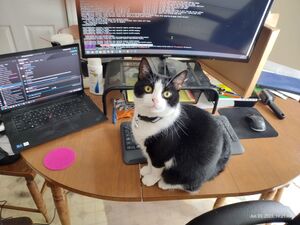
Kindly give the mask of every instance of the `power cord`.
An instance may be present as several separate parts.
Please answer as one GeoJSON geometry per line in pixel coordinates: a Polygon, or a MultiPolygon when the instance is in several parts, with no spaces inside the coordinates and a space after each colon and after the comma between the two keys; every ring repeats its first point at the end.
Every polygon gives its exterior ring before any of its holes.
{"type": "MultiPolygon", "coordinates": [[[[1,200],[0,203],[1,204],[0,209],[0,225],[2,225],[2,221],[9,219],[13,218],[12,217],[4,218],[2,218],[2,211],[4,207],[7,203],[7,201],[5,200],[1,200]]],[[[53,216],[50,222],[46,224],[40,224],[40,223],[36,225],[51,225],[53,222],[56,216],[57,210],[55,207],[54,210],[53,216]]],[[[71,191],[67,191],[65,194],[66,197],[70,192],[71,191]]]]}
{"type": "Polygon", "coordinates": [[[55,208],[53,217],[52,218],[49,224],[49,225],[52,224],[56,216],[56,212],[57,212],[56,208],[55,208]]]}
{"type": "Polygon", "coordinates": [[[10,219],[13,217],[3,218],[2,215],[2,211],[4,207],[7,203],[7,201],[5,200],[1,200],[0,203],[2,203],[0,207],[0,225],[4,224],[2,222],[6,220],[10,219]]]}
{"type": "Polygon", "coordinates": [[[295,182],[293,182],[294,186],[298,188],[299,190],[300,188],[300,186],[295,182]]]}
{"type": "MultiPolygon", "coordinates": [[[[53,222],[56,216],[56,213],[57,211],[55,207],[53,216],[50,222],[46,224],[42,224],[40,223],[35,225],[51,225],[53,222]]],[[[36,223],[32,224],[34,225],[36,223]]],[[[0,223],[0,225],[1,225],[1,224],[0,223]]]]}
{"type": "Polygon", "coordinates": [[[4,207],[7,203],[7,201],[5,200],[1,200],[0,203],[1,203],[0,210],[0,220],[4,219],[2,217],[2,211],[4,207]]]}
{"type": "MultiPolygon", "coordinates": [[[[2,215],[2,211],[4,207],[7,203],[7,200],[1,200],[0,203],[1,204],[0,209],[0,225],[4,224],[2,222],[9,219],[10,219],[14,218],[12,217],[3,218],[2,215]]],[[[52,224],[56,216],[56,213],[57,211],[55,207],[54,212],[52,219],[51,219],[50,223],[44,224],[38,224],[41,225],[48,225],[52,224]]]]}

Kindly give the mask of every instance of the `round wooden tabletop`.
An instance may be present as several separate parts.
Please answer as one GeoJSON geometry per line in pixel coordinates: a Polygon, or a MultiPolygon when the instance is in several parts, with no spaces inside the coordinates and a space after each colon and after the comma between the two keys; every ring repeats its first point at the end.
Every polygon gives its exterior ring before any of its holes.
{"type": "MultiPolygon", "coordinates": [[[[97,198],[122,201],[145,201],[200,198],[234,196],[260,193],[285,184],[300,174],[300,105],[297,101],[276,99],[278,105],[286,115],[286,119],[282,120],[277,119],[271,110],[259,102],[256,107],[261,113],[278,132],[279,136],[275,138],[243,139],[242,143],[245,149],[245,154],[232,156],[224,172],[213,180],[206,183],[202,186],[199,192],[191,194],[180,191],[163,191],[156,186],[146,187],[141,184],[139,174],[139,165],[125,165],[122,160],[121,152],[120,123],[112,124],[110,119],[105,122],[46,143],[22,152],[22,156],[29,165],[37,172],[54,184],[77,193],[97,198]],[[76,162],[69,168],[62,171],[50,171],[43,166],[43,159],[50,150],[61,146],[73,148],[76,153],[76,162]]],[[[97,96],[91,96],[97,105],[101,107],[101,98],[97,96]]],[[[112,98],[113,93],[108,96],[108,99],[112,98]]],[[[107,115],[112,115],[109,109],[107,115]]]]}

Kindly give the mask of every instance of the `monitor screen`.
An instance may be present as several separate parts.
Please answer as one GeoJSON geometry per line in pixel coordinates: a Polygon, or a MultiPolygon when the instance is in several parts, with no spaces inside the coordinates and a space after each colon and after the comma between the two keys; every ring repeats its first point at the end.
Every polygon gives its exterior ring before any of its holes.
{"type": "Polygon", "coordinates": [[[1,111],[18,107],[44,100],[56,97],[70,93],[83,90],[80,66],[78,45],[70,45],[70,46],[50,48],[16,53],[0,56],[0,107],[1,111]]]}
{"type": "Polygon", "coordinates": [[[177,56],[247,60],[249,56],[272,4],[273,0],[77,0],[77,9],[83,57],[127,56],[142,55],[177,56]]]}

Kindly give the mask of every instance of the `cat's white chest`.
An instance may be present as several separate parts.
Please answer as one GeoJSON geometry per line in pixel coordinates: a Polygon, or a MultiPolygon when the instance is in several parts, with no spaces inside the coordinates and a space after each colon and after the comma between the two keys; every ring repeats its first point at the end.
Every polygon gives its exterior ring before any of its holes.
{"type": "Polygon", "coordinates": [[[134,118],[133,120],[132,129],[135,140],[142,148],[144,151],[145,146],[144,145],[146,139],[152,136],[161,132],[161,127],[159,123],[159,121],[156,123],[147,122],[134,118]]]}
{"type": "Polygon", "coordinates": [[[180,113],[180,106],[178,106],[176,110],[175,110],[169,115],[162,118],[156,122],[154,122],[154,123],[141,120],[138,118],[137,113],[135,113],[132,124],[132,129],[135,140],[140,146],[142,150],[146,150],[145,145],[145,140],[150,137],[160,133],[167,129],[174,124],[174,121],[179,117],[180,113]]]}

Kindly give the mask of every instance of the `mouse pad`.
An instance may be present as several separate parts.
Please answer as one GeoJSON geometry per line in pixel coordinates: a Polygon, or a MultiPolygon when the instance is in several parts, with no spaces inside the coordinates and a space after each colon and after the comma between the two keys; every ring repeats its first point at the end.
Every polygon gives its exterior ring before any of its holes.
{"type": "Polygon", "coordinates": [[[261,115],[259,111],[254,108],[250,107],[236,107],[232,108],[227,108],[219,109],[218,111],[220,115],[223,115],[227,117],[230,123],[235,131],[237,135],[240,139],[262,138],[271,137],[277,137],[278,135],[277,131],[273,128],[267,120],[261,115]],[[250,114],[255,114],[263,117],[265,121],[266,126],[266,130],[262,132],[258,132],[251,130],[245,118],[245,117],[250,114]]]}

